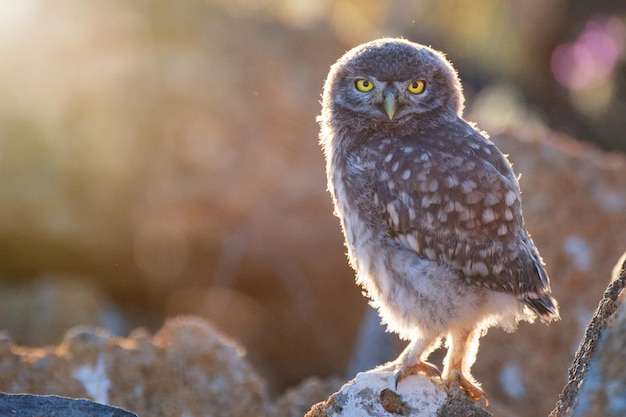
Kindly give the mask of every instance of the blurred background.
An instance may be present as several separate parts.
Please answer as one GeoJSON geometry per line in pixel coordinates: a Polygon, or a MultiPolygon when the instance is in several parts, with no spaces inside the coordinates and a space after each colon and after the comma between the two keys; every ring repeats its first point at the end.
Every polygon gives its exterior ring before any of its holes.
{"type": "MultiPolygon", "coordinates": [[[[626,151],[626,4],[621,0],[508,0],[418,0],[414,1],[346,0],[134,0],[0,0],[0,329],[8,330],[16,344],[33,345],[58,344],[67,328],[79,323],[100,325],[122,336],[138,325],[155,331],[171,315],[196,314],[207,318],[243,344],[257,369],[266,377],[274,394],[310,375],[346,375],[367,306],[347,264],[340,230],[325,189],[324,161],[317,142],[319,103],[322,84],[330,65],[352,46],[382,36],[400,36],[444,50],[460,72],[467,98],[466,117],[495,136],[509,132],[559,132],[611,152],[626,151]]],[[[544,202],[560,196],[534,196],[542,181],[514,159],[530,209],[529,227],[548,264],[557,296],[566,292],[550,260],[576,260],[579,288],[585,288],[590,271],[587,242],[576,236],[564,238],[532,217],[532,213],[554,213],[544,202]]],[[[519,367],[504,366],[487,390],[521,416],[546,414],[556,400],[577,341],[607,282],[600,283],[571,315],[575,326],[545,398],[522,407],[525,396],[492,388],[501,382],[524,380],[519,367]]],[[[604,279],[623,247],[614,241],[601,246],[598,273],[604,279]]],[[[607,210],[623,218],[626,206],[620,195],[623,179],[613,178],[614,193],[606,196],[607,210]]],[[[511,336],[504,335],[505,347],[519,353],[511,336]]],[[[487,364],[476,375],[490,373],[487,364]]],[[[560,168],[576,172],[577,165],[560,168]]],[[[606,231],[615,225],[599,223],[606,231]]]]}

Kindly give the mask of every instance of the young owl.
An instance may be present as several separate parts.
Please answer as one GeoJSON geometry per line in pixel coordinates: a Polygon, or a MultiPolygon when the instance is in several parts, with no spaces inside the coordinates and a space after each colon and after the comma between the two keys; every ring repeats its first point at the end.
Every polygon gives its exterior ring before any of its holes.
{"type": "Polygon", "coordinates": [[[394,371],[396,384],[411,373],[441,376],[448,383],[456,383],[475,400],[485,395],[469,371],[475,361],[480,338],[490,326],[498,326],[512,332],[520,320],[531,322],[537,317],[546,323],[559,318],[558,304],[550,294],[549,280],[537,250],[525,228],[518,182],[509,162],[488,138],[462,117],[464,98],[456,71],[442,54],[428,47],[401,39],[385,38],[366,43],[349,51],[332,66],[324,86],[320,139],[325,154],[328,185],[344,233],[350,263],[356,272],[356,280],[365,290],[389,329],[411,342],[398,358],[385,367],[394,371]],[[426,359],[445,337],[447,350],[442,374],[426,359]]]}

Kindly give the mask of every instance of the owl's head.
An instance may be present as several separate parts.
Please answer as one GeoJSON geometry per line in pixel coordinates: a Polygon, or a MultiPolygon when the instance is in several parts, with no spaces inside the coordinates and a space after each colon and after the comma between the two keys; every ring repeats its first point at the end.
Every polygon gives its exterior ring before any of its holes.
{"type": "Polygon", "coordinates": [[[409,124],[417,126],[421,124],[432,125],[461,115],[464,99],[461,86],[455,70],[442,53],[425,46],[402,39],[390,38],[383,38],[356,47],[349,51],[332,66],[324,87],[322,119],[331,123],[335,122],[344,125],[348,122],[361,128],[372,127],[379,129],[384,126],[391,129],[409,124]]]}

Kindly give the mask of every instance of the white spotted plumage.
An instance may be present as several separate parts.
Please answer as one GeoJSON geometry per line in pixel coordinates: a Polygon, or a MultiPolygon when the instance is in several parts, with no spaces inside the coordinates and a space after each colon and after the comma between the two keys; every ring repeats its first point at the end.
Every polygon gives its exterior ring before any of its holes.
{"type": "Polygon", "coordinates": [[[391,366],[401,379],[412,372],[435,372],[425,359],[445,336],[448,348],[442,377],[456,380],[474,399],[482,395],[469,370],[475,359],[479,337],[486,328],[496,325],[512,331],[520,320],[532,321],[536,316],[547,322],[558,318],[558,305],[551,296],[549,282],[538,253],[524,225],[518,182],[507,159],[484,134],[462,119],[463,97],[456,73],[443,55],[429,48],[400,39],[380,39],[357,47],[345,54],[331,69],[324,88],[320,138],[327,162],[328,185],[346,240],[349,261],[357,274],[357,283],[363,286],[390,330],[411,341],[408,347],[391,366]],[[426,86],[422,93],[411,93],[406,86],[418,79],[426,86]],[[373,89],[360,92],[357,80],[371,80],[373,89]]]}

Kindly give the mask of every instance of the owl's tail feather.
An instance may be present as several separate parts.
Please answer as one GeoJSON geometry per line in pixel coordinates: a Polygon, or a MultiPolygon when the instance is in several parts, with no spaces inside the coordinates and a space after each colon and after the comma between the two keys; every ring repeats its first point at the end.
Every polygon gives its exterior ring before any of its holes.
{"type": "Polygon", "coordinates": [[[547,294],[535,295],[537,294],[529,294],[520,299],[521,301],[537,314],[542,322],[547,323],[560,319],[558,303],[551,295],[547,294]]]}

